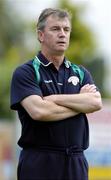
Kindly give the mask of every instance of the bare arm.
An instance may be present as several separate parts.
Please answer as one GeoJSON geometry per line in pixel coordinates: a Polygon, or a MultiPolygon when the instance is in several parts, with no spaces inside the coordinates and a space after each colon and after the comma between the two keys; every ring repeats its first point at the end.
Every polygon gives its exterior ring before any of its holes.
{"type": "Polygon", "coordinates": [[[45,99],[50,100],[48,101],[52,101],[59,105],[67,107],[75,110],[76,111],[86,113],[90,113],[101,109],[102,105],[101,96],[99,92],[97,90],[96,92],[96,87],[94,85],[90,85],[88,84],[84,86],[81,89],[80,94],[63,95],[53,95],[45,97],[45,99]]]}
{"type": "Polygon", "coordinates": [[[31,117],[31,118],[35,120],[46,121],[53,121],[62,120],[66,118],[74,116],[78,114],[79,113],[69,108],[59,105],[58,105],[53,102],[47,100],[43,100],[40,96],[34,95],[32,95],[27,97],[23,100],[22,100],[21,104],[31,117]]]}

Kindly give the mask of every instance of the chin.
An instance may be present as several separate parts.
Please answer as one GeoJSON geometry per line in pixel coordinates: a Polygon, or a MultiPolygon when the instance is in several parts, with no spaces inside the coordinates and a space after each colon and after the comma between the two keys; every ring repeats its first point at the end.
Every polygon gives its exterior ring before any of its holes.
{"type": "Polygon", "coordinates": [[[59,55],[63,55],[65,51],[66,50],[56,50],[56,54],[59,55]]]}
{"type": "Polygon", "coordinates": [[[60,47],[56,50],[62,52],[66,51],[67,48],[65,47],[60,47]]]}

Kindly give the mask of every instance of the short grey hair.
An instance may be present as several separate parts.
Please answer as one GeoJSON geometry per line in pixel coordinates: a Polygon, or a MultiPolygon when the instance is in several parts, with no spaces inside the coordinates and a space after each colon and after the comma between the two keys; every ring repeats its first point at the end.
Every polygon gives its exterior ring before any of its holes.
{"type": "Polygon", "coordinates": [[[51,8],[47,8],[43,10],[40,15],[38,19],[37,26],[37,30],[43,30],[46,24],[46,21],[49,16],[53,15],[58,17],[62,19],[63,18],[68,18],[71,23],[71,15],[67,10],[59,9],[51,8]]]}

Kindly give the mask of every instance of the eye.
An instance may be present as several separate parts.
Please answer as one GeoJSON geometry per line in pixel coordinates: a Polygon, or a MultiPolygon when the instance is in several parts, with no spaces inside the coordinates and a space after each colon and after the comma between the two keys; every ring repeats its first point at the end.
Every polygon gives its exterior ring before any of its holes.
{"type": "Polygon", "coordinates": [[[64,28],[65,33],[66,32],[70,32],[70,28],[69,27],[65,27],[67,28],[64,28]]]}
{"type": "Polygon", "coordinates": [[[55,31],[58,29],[56,28],[51,29],[54,31],[55,31]]]}
{"type": "Polygon", "coordinates": [[[50,30],[54,31],[58,31],[60,29],[58,27],[54,27],[50,30]]]}

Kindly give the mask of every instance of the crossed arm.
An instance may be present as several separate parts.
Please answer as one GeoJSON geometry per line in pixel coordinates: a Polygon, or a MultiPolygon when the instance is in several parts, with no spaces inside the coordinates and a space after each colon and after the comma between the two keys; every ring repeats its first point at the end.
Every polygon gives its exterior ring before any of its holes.
{"type": "Polygon", "coordinates": [[[87,84],[88,85],[83,86],[79,94],[57,95],[51,95],[41,98],[41,97],[36,95],[32,95],[27,97],[21,101],[21,104],[29,114],[34,120],[47,121],[53,121],[62,120],[66,118],[74,116],[82,112],[83,113],[90,113],[101,109],[102,105],[101,96],[100,94],[96,89],[95,85],[91,85],[87,84]]]}

